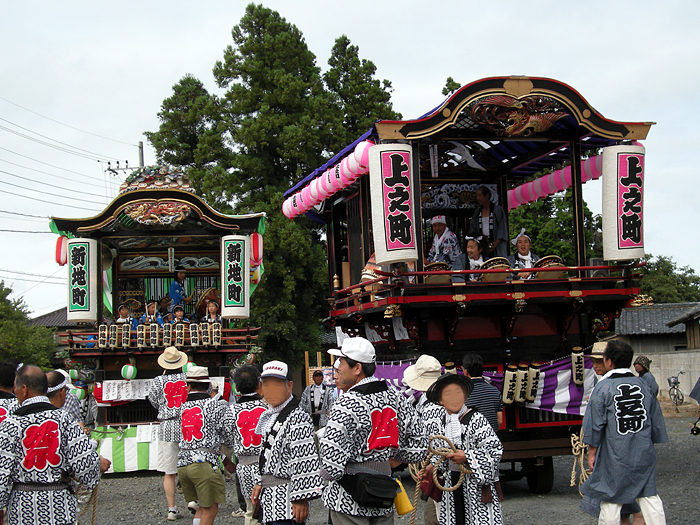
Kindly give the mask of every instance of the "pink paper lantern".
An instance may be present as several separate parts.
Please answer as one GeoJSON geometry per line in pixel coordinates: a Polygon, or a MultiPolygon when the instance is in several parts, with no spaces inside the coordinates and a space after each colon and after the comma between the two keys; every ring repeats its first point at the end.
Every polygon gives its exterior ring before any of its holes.
{"type": "Polygon", "coordinates": [[[509,211],[518,207],[518,204],[515,198],[515,194],[514,190],[509,190],[508,193],[508,203],[509,211]]]}
{"type": "Polygon", "coordinates": [[[523,189],[522,185],[517,187],[516,187],[514,191],[516,200],[519,206],[520,205],[527,203],[522,193],[522,189],[523,189]]]}
{"type": "Polygon", "coordinates": [[[566,188],[566,184],[563,178],[563,172],[562,170],[558,170],[554,172],[554,181],[557,191],[562,191],[566,188]]]}
{"type": "Polygon", "coordinates": [[[572,183],[572,179],[571,166],[567,166],[563,171],[563,177],[562,177],[566,185],[566,188],[570,187],[572,183]]]}
{"type": "Polygon", "coordinates": [[[369,150],[373,144],[368,141],[364,141],[357,144],[354,151],[354,155],[355,159],[358,163],[363,174],[368,172],[369,168],[369,150]]]}
{"type": "Polygon", "coordinates": [[[329,193],[325,190],[324,189],[324,174],[322,174],[322,175],[313,181],[312,184],[315,184],[318,190],[320,200],[322,201],[326,199],[329,195],[329,193]]]}
{"type": "Polygon", "coordinates": [[[302,208],[303,204],[300,193],[295,193],[291,198],[291,205],[293,212],[293,216],[299,215],[303,213],[302,208]]]}
{"type": "Polygon", "coordinates": [[[319,189],[318,182],[318,178],[311,180],[309,185],[309,189],[312,200],[317,204],[323,200],[325,200],[321,196],[319,189]]]}
{"type": "Polygon", "coordinates": [[[283,214],[288,218],[292,218],[293,216],[292,202],[292,198],[290,197],[284,201],[282,208],[283,214]]]}
{"type": "Polygon", "coordinates": [[[534,193],[537,198],[543,197],[547,196],[543,190],[542,185],[543,180],[541,176],[534,181],[533,182],[533,189],[534,193]]]}
{"type": "Polygon", "coordinates": [[[532,197],[530,191],[529,183],[525,183],[525,184],[520,185],[521,191],[521,193],[525,202],[528,202],[532,200],[532,197]]]}
{"type": "Polygon", "coordinates": [[[310,188],[306,185],[301,191],[302,197],[305,204],[305,206],[309,207],[313,206],[312,200],[310,192],[310,188]]]}
{"type": "Polygon", "coordinates": [[[344,185],[340,175],[340,166],[336,165],[333,169],[330,179],[333,187],[336,191],[340,190],[346,185],[344,185]]]}
{"type": "Polygon", "coordinates": [[[544,185],[546,188],[547,195],[552,195],[556,193],[557,191],[556,185],[554,179],[554,175],[555,174],[551,173],[547,175],[546,174],[544,185]]]}
{"type": "Polygon", "coordinates": [[[347,166],[347,157],[341,161],[339,171],[341,180],[343,183],[344,187],[346,187],[353,183],[356,178],[354,174],[350,172],[349,168],[347,166]]]}
{"type": "Polygon", "coordinates": [[[360,176],[360,168],[359,164],[356,159],[355,159],[354,152],[346,157],[348,170],[355,176],[360,176]]]}

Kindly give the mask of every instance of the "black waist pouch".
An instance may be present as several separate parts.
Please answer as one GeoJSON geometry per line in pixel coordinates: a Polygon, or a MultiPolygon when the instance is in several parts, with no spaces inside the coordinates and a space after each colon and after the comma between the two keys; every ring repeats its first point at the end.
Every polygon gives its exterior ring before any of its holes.
{"type": "Polygon", "coordinates": [[[379,474],[358,473],[353,475],[346,474],[339,480],[339,484],[348,492],[357,504],[364,507],[385,508],[392,508],[398,489],[398,485],[394,479],[387,475],[379,474]]]}

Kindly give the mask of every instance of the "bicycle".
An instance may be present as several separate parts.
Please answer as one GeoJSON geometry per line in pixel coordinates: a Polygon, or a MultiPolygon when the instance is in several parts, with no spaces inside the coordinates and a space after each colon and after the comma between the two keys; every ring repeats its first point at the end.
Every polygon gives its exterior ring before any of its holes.
{"type": "Polygon", "coordinates": [[[684,395],[678,386],[680,385],[679,376],[685,373],[681,370],[678,375],[671,377],[667,379],[670,387],[669,392],[669,397],[672,402],[677,406],[682,405],[684,401],[684,395]]]}

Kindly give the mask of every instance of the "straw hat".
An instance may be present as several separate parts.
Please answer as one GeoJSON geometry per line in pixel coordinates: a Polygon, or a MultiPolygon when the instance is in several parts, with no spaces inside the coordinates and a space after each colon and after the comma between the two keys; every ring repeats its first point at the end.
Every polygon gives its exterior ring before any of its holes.
{"type": "Polygon", "coordinates": [[[591,353],[583,356],[586,357],[596,359],[602,359],[604,358],[603,354],[607,346],[607,342],[598,341],[592,346],[591,353]]]}
{"type": "Polygon", "coordinates": [[[429,355],[421,355],[414,365],[409,366],[404,372],[403,377],[404,382],[412,389],[424,392],[440,377],[442,369],[440,362],[435,358],[429,355]]]}
{"type": "Polygon", "coordinates": [[[171,346],[166,348],[158,358],[158,363],[163,369],[171,370],[180,368],[188,362],[187,355],[183,352],[179,351],[176,347],[171,346]]]}

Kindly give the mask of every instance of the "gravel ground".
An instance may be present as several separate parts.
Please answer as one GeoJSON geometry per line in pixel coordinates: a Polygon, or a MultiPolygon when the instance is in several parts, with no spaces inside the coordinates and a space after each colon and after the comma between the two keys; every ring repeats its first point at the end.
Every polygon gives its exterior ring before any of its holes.
{"type": "MultiPolygon", "coordinates": [[[[689,429],[695,418],[680,413],[686,417],[667,417],[666,422],[671,443],[657,446],[657,486],[666,510],[667,522],[671,524],[698,523],[697,489],[700,485],[700,471],[697,451],[700,444],[700,436],[692,436],[689,429]]],[[[557,457],[554,461],[555,476],[554,487],[551,493],[544,495],[533,495],[528,492],[526,480],[503,484],[505,499],[503,503],[505,523],[522,525],[543,524],[591,525],[597,523],[595,519],[578,511],[580,497],[576,488],[569,486],[573,457],[557,457]]],[[[162,476],[151,473],[140,473],[136,475],[113,474],[104,476],[100,486],[97,517],[97,523],[101,525],[114,525],[126,523],[151,524],[167,524],[165,499],[162,490],[162,476]]],[[[228,503],[221,506],[215,523],[244,525],[244,518],[233,518],[230,513],[234,508],[235,493],[231,483],[227,483],[228,503]]],[[[310,525],[321,525],[326,523],[327,513],[319,499],[311,503],[310,525]]],[[[421,501],[415,522],[419,525],[423,525],[423,504],[421,501]]],[[[396,518],[397,525],[410,525],[409,514],[396,518]]],[[[410,479],[403,479],[405,488],[411,496],[415,486],[410,479]]],[[[186,504],[178,493],[177,502],[179,509],[184,509],[186,504]]],[[[176,523],[183,525],[191,523],[189,515],[176,523]]],[[[79,519],[81,524],[91,523],[88,516],[79,519]]]]}

